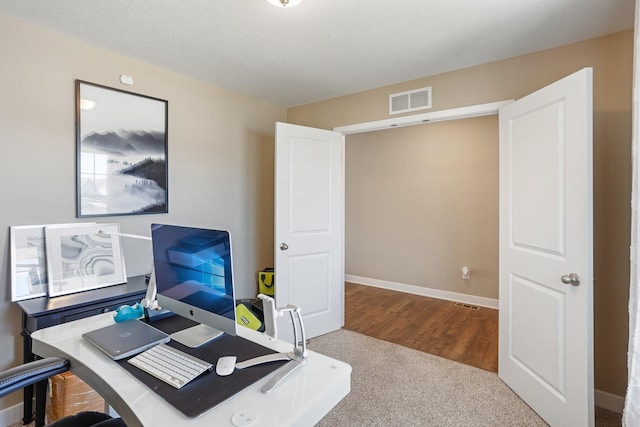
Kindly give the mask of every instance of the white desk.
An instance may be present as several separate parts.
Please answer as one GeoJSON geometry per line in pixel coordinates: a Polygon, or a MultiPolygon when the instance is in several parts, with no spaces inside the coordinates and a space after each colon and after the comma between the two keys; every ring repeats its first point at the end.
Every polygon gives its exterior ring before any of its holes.
{"type": "MultiPolygon", "coordinates": [[[[271,376],[266,377],[197,418],[188,418],[148,388],[138,380],[83,339],[81,335],[85,332],[114,323],[112,312],[91,317],[39,330],[32,334],[33,353],[43,357],[58,356],[67,358],[70,362],[70,370],[101,394],[130,427],[186,426],[233,426],[232,418],[240,413],[257,414],[257,420],[250,426],[313,426],[350,392],[351,367],[347,364],[309,350],[308,362],[293,373],[271,393],[265,394],[260,390],[271,376]]],[[[280,352],[292,350],[293,344],[280,341],[271,341],[260,333],[238,326],[238,335],[280,352]]]]}

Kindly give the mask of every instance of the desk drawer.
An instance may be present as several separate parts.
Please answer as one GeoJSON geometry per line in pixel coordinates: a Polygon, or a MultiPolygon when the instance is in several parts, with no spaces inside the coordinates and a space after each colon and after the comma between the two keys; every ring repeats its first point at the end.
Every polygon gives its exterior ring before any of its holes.
{"type": "Polygon", "coordinates": [[[64,323],[84,318],[111,311],[115,311],[119,307],[123,305],[132,305],[136,303],[140,302],[140,299],[132,299],[127,301],[120,301],[116,303],[107,304],[103,306],[97,307],[91,307],[84,311],[75,312],[70,314],[64,315],[62,318],[62,323],[64,323]]]}

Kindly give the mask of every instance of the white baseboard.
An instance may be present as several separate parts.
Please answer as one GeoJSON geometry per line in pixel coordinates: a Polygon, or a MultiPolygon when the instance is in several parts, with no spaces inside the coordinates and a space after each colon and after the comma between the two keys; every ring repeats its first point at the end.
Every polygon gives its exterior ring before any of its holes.
{"type": "Polygon", "coordinates": [[[495,309],[499,309],[499,300],[488,298],[429,288],[375,279],[352,275],[345,274],[345,281],[363,285],[371,286],[391,290],[403,292],[412,294],[463,303],[495,309]]]}
{"type": "Polygon", "coordinates": [[[594,392],[594,397],[595,405],[604,409],[605,409],[622,414],[624,405],[624,397],[623,397],[606,392],[595,389],[594,392]]]}
{"type": "Polygon", "coordinates": [[[23,416],[23,402],[4,409],[0,411],[0,426],[8,426],[22,420],[23,416]]]}

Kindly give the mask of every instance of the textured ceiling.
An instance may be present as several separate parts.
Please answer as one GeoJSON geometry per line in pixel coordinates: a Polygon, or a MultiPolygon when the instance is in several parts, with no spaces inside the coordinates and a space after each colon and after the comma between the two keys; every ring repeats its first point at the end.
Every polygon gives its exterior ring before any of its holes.
{"type": "Polygon", "coordinates": [[[584,40],[633,28],[634,0],[306,0],[294,8],[280,9],[260,0],[0,0],[0,13],[84,40],[89,43],[123,53],[274,104],[289,107],[357,92],[584,40]]]}

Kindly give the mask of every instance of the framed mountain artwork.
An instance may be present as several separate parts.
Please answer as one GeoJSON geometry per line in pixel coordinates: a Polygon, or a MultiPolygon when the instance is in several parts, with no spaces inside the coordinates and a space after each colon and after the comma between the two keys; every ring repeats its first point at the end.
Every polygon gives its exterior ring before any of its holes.
{"type": "Polygon", "coordinates": [[[82,81],[76,79],[77,194],[77,217],[88,217],[168,213],[168,170],[167,166],[168,124],[168,101],[82,81]]]}

